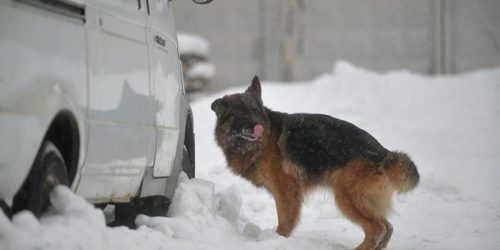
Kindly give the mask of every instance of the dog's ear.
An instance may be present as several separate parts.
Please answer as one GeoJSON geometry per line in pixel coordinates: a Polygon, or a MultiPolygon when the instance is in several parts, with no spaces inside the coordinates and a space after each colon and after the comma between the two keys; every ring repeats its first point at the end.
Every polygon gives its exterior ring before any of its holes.
{"type": "Polygon", "coordinates": [[[222,98],[218,98],[220,99],[216,99],[211,105],[211,109],[218,115],[221,114],[225,111],[227,107],[227,102],[222,98]]]}
{"type": "Polygon", "coordinates": [[[250,93],[256,95],[261,101],[261,86],[260,81],[258,77],[259,76],[254,76],[254,77],[251,84],[247,89],[245,92],[246,93],[250,93]]]}

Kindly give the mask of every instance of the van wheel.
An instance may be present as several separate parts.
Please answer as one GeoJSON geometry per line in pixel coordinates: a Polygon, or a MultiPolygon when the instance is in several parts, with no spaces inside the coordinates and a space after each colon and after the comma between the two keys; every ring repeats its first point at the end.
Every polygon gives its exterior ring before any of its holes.
{"type": "Polygon", "coordinates": [[[14,198],[12,210],[15,213],[27,209],[33,212],[36,217],[40,217],[47,209],[50,204],[49,196],[54,187],[61,184],[68,186],[69,182],[66,164],[60,152],[52,142],[48,141],[44,141],[38,153],[30,172],[22,186],[14,198]]]}

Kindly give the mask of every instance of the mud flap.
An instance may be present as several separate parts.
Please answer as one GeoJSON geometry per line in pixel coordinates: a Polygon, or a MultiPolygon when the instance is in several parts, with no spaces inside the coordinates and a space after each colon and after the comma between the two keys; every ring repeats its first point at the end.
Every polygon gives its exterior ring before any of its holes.
{"type": "Polygon", "coordinates": [[[8,218],[12,218],[12,212],[10,208],[4,200],[0,200],[0,207],[3,212],[8,218]]]}
{"type": "Polygon", "coordinates": [[[133,229],[137,228],[137,225],[135,223],[135,219],[137,215],[142,214],[149,216],[160,216],[164,217],[167,216],[168,211],[171,201],[167,197],[163,196],[150,196],[146,197],[133,199],[130,203],[119,204],[115,204],[115,220],[108,225],[111,226],[119,226],[123,225],[133,229]]]}

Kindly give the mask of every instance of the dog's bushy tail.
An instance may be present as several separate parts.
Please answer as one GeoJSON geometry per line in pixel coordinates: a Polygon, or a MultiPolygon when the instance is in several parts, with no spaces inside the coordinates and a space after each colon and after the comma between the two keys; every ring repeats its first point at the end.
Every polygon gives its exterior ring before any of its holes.
{"type": "Polygon", "coordinates": [[[418,172],[416,166],[406,153],[399,152],[389,152],[383,160],[382,165],[386,175],[392,183],[398,193],[404,193],[408,192],[412,190],[418,185],[420,177],[418,172]]]}

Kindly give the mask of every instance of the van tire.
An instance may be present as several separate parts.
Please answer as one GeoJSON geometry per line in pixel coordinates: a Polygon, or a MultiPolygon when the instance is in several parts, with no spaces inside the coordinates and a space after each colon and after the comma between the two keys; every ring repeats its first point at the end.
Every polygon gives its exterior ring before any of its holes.
{"type": "Polygon", "coordinates": [[[44,141],[41,146],[30,172],[27,177],[21,188],[15,196],[12,209],[13,214],[26,209],[31,211],[38,218],[46,211],[50,204],[50,200],[49,196],[54,187],[58,185],[64,185],[68,186],[69,182],[66,164],[58,148],[51,141],[44,141]]]}

